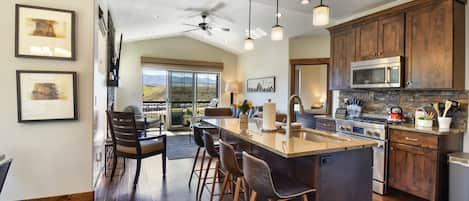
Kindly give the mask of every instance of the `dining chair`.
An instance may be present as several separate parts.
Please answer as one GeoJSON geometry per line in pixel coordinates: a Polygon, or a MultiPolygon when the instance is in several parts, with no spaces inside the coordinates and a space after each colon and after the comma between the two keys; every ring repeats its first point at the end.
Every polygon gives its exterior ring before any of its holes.
{"type": "Polygon", "coordinates": [[[8,172],[12,162],[12,159],[3,159],[5,160],[0,160],[0,194],[1,194],[3,187],[5,183],[8,172]]]}
{"type": "Polygon", "coordinates": [[[134,181],[134,188],[137,185],[141,168],[141,160],[143,159],[161,154],[162,155],[163,171],[163,177],[165,177],[166,171],[166,135],[152,136],[140,137],[137,130],[135,120],[135,116],[133,113],[121,112],[115,112],[107,111],[111,135],[112,136],[114,152],[113,167],[111,175],[111,181],[115,173],[117,160],[118,156],[137,160],[137,166],[134,181]]]}

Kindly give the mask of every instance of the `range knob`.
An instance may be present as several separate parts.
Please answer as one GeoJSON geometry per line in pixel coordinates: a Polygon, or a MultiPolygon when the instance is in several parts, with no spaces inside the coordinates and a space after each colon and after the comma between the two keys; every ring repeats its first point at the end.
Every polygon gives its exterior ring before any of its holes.
{"type": "Polygon", "coordinates": [[[373,132],[369,131],[368,131],[365,133],[369,136],[373,136],[373,132]]]}
{"type": "Polygon", "coordinates": [[[381,134],[378,132],[374,132],[374,136],[377,137],[381,137],[381,134]]]}

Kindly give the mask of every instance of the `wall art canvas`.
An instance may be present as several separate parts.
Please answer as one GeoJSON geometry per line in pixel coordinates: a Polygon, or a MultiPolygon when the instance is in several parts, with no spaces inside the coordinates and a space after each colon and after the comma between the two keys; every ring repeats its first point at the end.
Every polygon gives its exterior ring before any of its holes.
{"type": "Polygon", "coordinates": [[[275,92],[275,77],[267,77],[263,78],[247,79],[247,92],[268,92],[272,93],[275,92]]]}
{"type": "Polygon", "coordinates": [[[17,71],[17,90],[18,112],[18,122],[55,120],[77,120],[76,95],[76,72],[42,71],[17,71]]]}
{"type": "Polygon", "coordinates": [[[74,11],[39,7],[34,6],[22,5],[16,4],[16,29],[15,52],[15,57],[24,57],[41,58],[56,59],[75,60],[75,15],[74,11]]]}

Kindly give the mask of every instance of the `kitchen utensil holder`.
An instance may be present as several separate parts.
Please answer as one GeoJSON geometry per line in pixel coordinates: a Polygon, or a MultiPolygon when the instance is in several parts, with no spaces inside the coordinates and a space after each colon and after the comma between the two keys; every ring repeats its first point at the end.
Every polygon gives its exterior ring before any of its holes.
{"type": "Polygon", "coordinates": [[[439,129],[449,129],[451,124],[452,118],[450,117],[438,117],[438,123],[439,129]]]}
{"type": "Polygon", "coordinates": [[[362,111],[362,107],[358,105],[347,105],[347,112],[350,118],[356,118],[361,116],[362,111]]]}

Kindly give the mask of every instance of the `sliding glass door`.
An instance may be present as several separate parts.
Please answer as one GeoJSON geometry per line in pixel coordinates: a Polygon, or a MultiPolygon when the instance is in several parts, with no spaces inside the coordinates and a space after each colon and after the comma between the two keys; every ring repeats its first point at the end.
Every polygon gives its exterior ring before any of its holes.
{"type": "Polygon", "coordinates": [[[168,85],[169,125],[169,129],[189,129],[193,115],[203,115],[205,109],[213,99],[218,99],[219,95],[219,73],[209,73],[177,71],[169,71],[168,85]]]}

